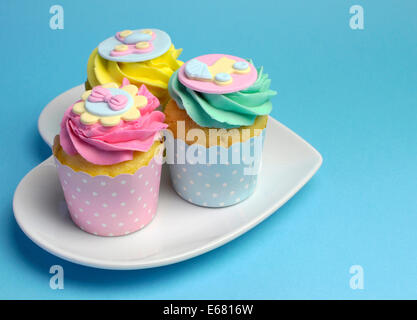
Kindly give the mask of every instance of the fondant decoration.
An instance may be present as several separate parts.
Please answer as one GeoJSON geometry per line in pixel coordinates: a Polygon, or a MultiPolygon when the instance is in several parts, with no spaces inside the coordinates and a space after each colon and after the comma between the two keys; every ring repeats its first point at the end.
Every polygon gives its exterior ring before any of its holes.
{"type": "Polygon", "coordinates": [[[137,62],[150,60],[158,57],[168,51],[171,45],[171,40],[168,34],[161,30],[155,29],[140,29],[138,30],[126,30],[116,33],[116,35],[105,40],[98,45],[98,52],[100,56],[107,60],[119,62],[137,62]]]}
{"type": "MultiPolygon", "coordinates": [[[[93,88],[91,93],[87,100],[86,104],[91,105],[87,102],[93,102],[93,106],[99,105],[95,102],[102,102],[107,104],[112,110],[117,111],[123,110],[124,108],[129,107],[129,104],[133,103],[133,99],[130,97],[129,93],[123,90],[119,89],[107,89],[99,86],[93,88]]],[[[102,115],[99,110],[97,114],[102,115]]]]}
{"type": "Polygon", "coordinates": [[[249,67],[249,64],[245,61],[239,61],[233,64],[233,68],[239,71],[246,73],[246,69],[247,71],[249,67]]]}
{"type": "Polygon", "coordinates": [[[98,121],[104,126],[114,126],[119,124],[121,119],[128,121],[137,120],[141,115],[139,108],[145,107],[147,104],[147,98],[142,95],[137,95],[138,91],[137,87],[133,85],[126,85],[119,89],[116,83],[110,83],[105,85],[95,87],[91,90],[86,91],[82,96],[82,101],[77,102],[72,108],[73,112],[80,115],[80,122],[86,125],[91,125],[97,123],[98,121]]]}
{"type": "Polygon", "coordinates": [[[166,139],[167,161],[173,187],[178,194],[184,199],[189,202],[200,206],[209,207],[224,207],[236,204],[248,198],[255,190],[258,174],[260,170],[262,154],[262,146],[265,134],[265,130],[258,136],[253,137],[242,143],[236,143],[227,149],[221,146],[213,146],[209,148],[198,144],[189,145],[181,139],[174,139],[171,134],[167,129],[166,134],[166,139]],[[216,159],[216,164],[210,164],[210,158],[216,159]],[[228,163],[222,163],[221,158],[226,159],[227,156],[228,163]],[[191,154],[196,158],[195,161],[188,156],[191,154]],[[169,161],[172,154],[174,161],[169,161]],[[201,158],[204,164],[197,160],[201,158]],[[233,160],[237,158],[238,162],[233,160]],[[248,152],[248,157],[245,156],[248,152]]]}
{"type": "Polygon", "coordinates": [[[191,60],[185,64],[185,72],[188,78],[195,79],[208,80],[212,80],[213,77],[207,65],[208,64],[203,63],[196,59],[191,60]]]}
{"type": "Polygon", "coordinates": [[[248,88],[257,80],[257,70],[252,64],[241,58],[223,54],[210,54],[195,58],[184,64],[179,70],[178,77],[180,82],[187,87],[195,91],[216,94],[221,94],[235,92],[248,88]]]}
{"type": "Polygon", "coordinates": [[[220,72],[222,73],[217,73],[215,77],[215,82],[218,84],[223,85],[227,85],[231,83],[232,81],[232,79],[229,73],[228,73],[220,72]]]}
{"type": "Polygon", "coordinates": [[[159,192],[162,159],[160,152],[145,166],[140,168],[133,174],[122,174],[113,178],[108,176],[91,176],[83,172],[76,172],[68,166],[62,164],[55,158],[58,173],[70,215],[75,224],[83,230],[89,233],[101,236],[117,236],[126,235],[141,229],[151,222],[156,212],[159,192]]]}

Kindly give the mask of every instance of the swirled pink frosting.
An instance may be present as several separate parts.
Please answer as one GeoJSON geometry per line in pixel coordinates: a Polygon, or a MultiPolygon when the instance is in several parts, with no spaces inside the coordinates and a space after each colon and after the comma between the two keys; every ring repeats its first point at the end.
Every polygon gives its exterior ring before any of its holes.
{"type": "Polygon", "coordinates": [[[91,125],[85,125],[81,123],[80,116],[72,111],[72,106],[67,109],[61,123],[60,138],[60,143],[65,152],[70,155],[75,155],[80,154],[83,158],[92,163],[99,165],[110,165],[133,159],[133,155],[134,151],[140,151],[145,152],[149,150],[156,139],[160,138],[160,132],[168,126],[164,123],[165,115],[161,112],[155,110],[159,105],[159,100],[149,92],[145,85],[141,85],[137,95],[144,95],[148,100],[148,104],[144,107],[140,109],[141,115],[137,120],[129,121],[125,121],[121,120],[117,126],[109,127],[103,126],[99,123],[91,125]]]}

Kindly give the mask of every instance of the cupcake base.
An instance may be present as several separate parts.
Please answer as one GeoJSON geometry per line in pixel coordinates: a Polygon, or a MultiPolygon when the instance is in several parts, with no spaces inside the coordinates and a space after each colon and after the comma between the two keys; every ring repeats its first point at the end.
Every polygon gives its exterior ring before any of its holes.
{"type": "Polygon", "coordinates": [[[201,145],[189,145],[180,139],[174,139],[170,132],[166,132],[167,158],[168,166],[173,187],[180,197],[191,203],[205,207],[225,207],[239,203],[251,196],[255,190],[261,162],[264,134],[252,138],[242,143],[237,143],[228,148],[217,146],[207,148],[201,145]]]}

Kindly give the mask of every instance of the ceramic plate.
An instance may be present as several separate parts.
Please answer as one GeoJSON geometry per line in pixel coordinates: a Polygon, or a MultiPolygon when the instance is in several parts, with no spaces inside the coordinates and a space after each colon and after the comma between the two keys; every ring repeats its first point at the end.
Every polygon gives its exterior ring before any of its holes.
{"type": "MultiPolygon", "coordinates": [[[[69,216],[52,157],[42,163],[27,174],[19,184],[14,195],[13,206],[16,220],[25,234],[42,248],[55,255],[73,262],[93,267],[109,269],[135,269],[155,267],[174,263],[194,257],[216,248],[234,239],[254,227],[273,213],[288,200],[315,174],[322,162],[322,157],[315,149],[297,135],[271,117],[268,123],[263,162],[256,191],[250,198],[234,206],[217,209],[204,208],[193,205],[179,198],[171,186],[167,172],[163,169],[158,210],[155,219],[144,229],[127,236],[108,238],[95,236],[84,232],[75,226],[69,216]]],[[[39,130],[47,143],[51,144],[55,135],[59,130],[59,121],[65,109],[83,91],[83,86],[78,86],[57,97],[43,111],[39,120],[39,130]],[[49,122],[55,125],[48,126],[49,122]]]]}

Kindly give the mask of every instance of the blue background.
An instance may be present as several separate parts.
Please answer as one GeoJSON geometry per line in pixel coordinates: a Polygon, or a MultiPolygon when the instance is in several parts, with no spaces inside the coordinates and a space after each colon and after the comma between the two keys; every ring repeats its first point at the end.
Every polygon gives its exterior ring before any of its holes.
{"type": "Polygon", "coordinates": [[[378,0],[206,1],[161,1],[160,8],[154,1],[106,1],[95,0],[13,1],[0,1],[1,121],[0,251],[0,298],[51,298],[204,299],[240,299],[321,298],[326,299],[417,298],[417,18],[417,1],[378,0]],[[176,46],[184,48],[183,61],[208,52],[221,52],[254,58],[256,65],[264,65],[279,93],[274,99],[273,116],[310,142],[323,156],[325,162],[315,177],[281,209],[263,223],[231,243],[204,255],[178,264],[154,269],[121,272],[92,269],[67,262],[45,252],[30,241],[16,225],[12,210],[13,191],[24,175],[52,153],[37,133],[37,119],[43,107],[57,95],[85,81],[87,57],[97,44],[119,29],[155,26],[169,32],[176,46]],[[365,15],[365,30],[352,30],[349,26],[349,7],[355,4],[363,5],[365,15]],[[365,273],[365,290],[352,290],[349,286],[349,267],[356,264],[362,265],[365,273]],[[49,268],[55,264],[63,265],[65,272],[65,290],[51,290],[49,268]],[[64,6],[65,30],[51,30],[49,9],[54,3],[64,6]]]}

